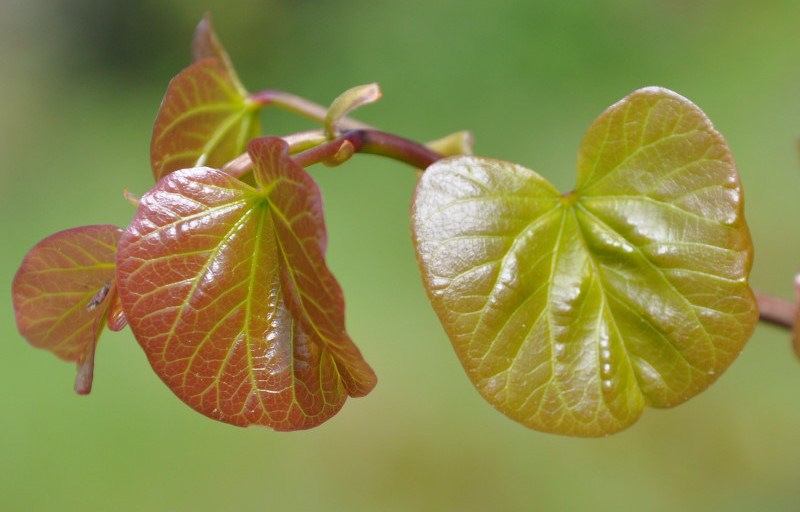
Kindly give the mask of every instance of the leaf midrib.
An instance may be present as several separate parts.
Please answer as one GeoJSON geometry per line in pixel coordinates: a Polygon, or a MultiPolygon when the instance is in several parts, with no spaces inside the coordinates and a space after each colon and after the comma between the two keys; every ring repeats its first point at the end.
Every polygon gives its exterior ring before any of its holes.
{"type": "MultiPolygon", "coordinates": [[[[704,335],[704,343],[710,343],[710,335],[698,316],[693,303],[688,300],[684,294],[677,290],[671,280],[663,272],[661,268],[657,265],[642,251],[641,247],[633,242],[604,222],[585,205],[578,202],[574,209],[579,209],[607,232],[618,238],[627,242],[642,259],[661,279],[662,283],[669,287],[675,296],[679,297],[685,307],[693,317],[695,325],[700,327],[704,335]]],[[[610,297],[614,297],[651,326],[653,330],[659,334],[679,357],[691,368],[702,373],[701,369],[688,360],[685,355],[657,325],[653,324],[638,308],[625,297],[621,297],[606,291],[597,262],[594,257],[593,251],[589,248],[586,232],[583,224],[575,213],[575,218],[584,248],[588,256],[605,301],[610,297]]],[[[625,338],[621,336],[622,347],[630,364],[632,362],[625,338]]],[[[634,371],[640,391],[642,388],[638,374],[634,371]]],[[[609,308],[609,314],[613,318],[613,312],[609,308]]]]}

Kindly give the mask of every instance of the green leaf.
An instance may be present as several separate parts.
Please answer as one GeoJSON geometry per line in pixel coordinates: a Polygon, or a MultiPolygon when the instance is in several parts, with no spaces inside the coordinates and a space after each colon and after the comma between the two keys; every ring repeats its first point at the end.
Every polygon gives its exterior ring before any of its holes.
{"type": "Polygon", "coordinates": [[[326,234],[318,188],[309,175],[289,158],[288,147],[280,138],[255,139],[249,148],[259,188],[254,188],[222,172],[208,168],[185,169],[168,175],[142,198],[135,218],[120,241],[117,275],[122,303],[134,334],[147,355],[153,369],[181,400],[211,418],[241,426],[259,424],[283,431],[314,427],[336,414],[348,396],[364,396],[375,386],[375,376],[344,329],[344,301],[338,284],[324,262],[326,234]]]}
{"type": "Polygon", "coordinates": [[[459,131],[426,143],[426,147],[444,156],[473,155],[474,138],[473,134],[468,131],[459,131]]]}
{"type": "Polygon", "coordinates": [[[91,389],[95,347],[107,320],[116,331],[124,327],[124,319],[115,307],[114,264],[117,242],[122,232],[119,227],[107,225],[95,225],[66,230],[44,239],[28,252],[15,276],[12,287],[12,295],[17,325],[20,332],[32,345],[48,350],[60,358],[78,364],[78,374],[75,387],[79,394],[88,394],[91,389]]]}
{"type": "Polygon", "coordinates": [[[151,166],[156,180],[176,170],[201,166],[219,167],[243,153],[249,140],[259,135],[258,104],[247,99],[247,94],[226,64],[222,63],[218,58],[210,57],[194,63],[179,73],[170,83],[156,118],[151,141],[151,166]]]}
{"type": "Polygon", "coordinates": [[[648,87],[635,92],[607,110],[592,124],[579,150],[577,190],[562,196],[537,173],[516,164],[469,156],[444,159],[426,170],[417,188],[413,208],[414,240],[427,292],[473,384],[492,405],[520,423],[538,430],[580,436],[602,436],[630,426],[647,406],[671,407],[691,398],[715,381],[739,354],[757,324],[757,306],[747,282],[752,260],[752,246],[743,213],[743,198],[737,172],[727,144],[698,107],[672,91],[648,87]]]}

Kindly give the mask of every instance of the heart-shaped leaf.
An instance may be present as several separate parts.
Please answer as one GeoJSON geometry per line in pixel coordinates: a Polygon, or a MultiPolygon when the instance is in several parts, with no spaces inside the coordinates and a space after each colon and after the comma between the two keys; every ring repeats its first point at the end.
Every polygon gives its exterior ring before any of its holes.
{"type": "Polygon", "coordinates": [[[225,63],[214,57],[209,57],[194,63],[179,73],[170,83],[158,113],[154,126],[151,143],[151,165],[156,180],[178,169],[202,166],[219,167],[243,153],[249,140],[259,135],[258,104],[247,99],[246,93],[225,63]]]}
{"type": "Polygon", "coordinates": [[[120,241],[117,275],[122,303],[133,331],[155,371],[180,399],[207,416],[236,425],[260,424],[284,431],[314,427],[337,413],[348,396],[363,396],[375,386],[376,378],[345,331],[343,297],[340,288],[324,262],[325,232],[319,190],[309,175],[290,159],[287,144],[279,138],[255,139],[249,148],[259,189],[250,186],[222,172],[208,168],[186,169],[169,174],[142,198],[136,216],[120,241]]]}
{"type": "Polygon", "coordinates": [[[562,196],[537,173],[515,164],[469,156],[444,159],[427,169],[418,186],[413,205],[413,234],[426,289],[468,375],[482,395],[499,410],[523,424],[539,430],[581,436],[605,435],[622,429],[637,420],[645,405],[670,408],[692,397],[716,380],[742,350],[757,321],[757,306],[747,282],[752,260],[752,245],[743,214],[743,200],[737,172],[727,144],[700,109],[686,99],[666,89],[648,88],[636,91],[607,110],[591,125],[579,152],[577,189],[562,196]]]}
{"type": "Polygon", "coordinates": [[[79,364],[75,388],[79,394],[88,394],[91,388],[96,344],[107,321],[111,327],[119,331],[126,323],[118,310],[114,282],[114,265],[117,243],[122,233],[119,227],[107,225],[95,225],[66,230],[44,239],[28,252],[15,276],[12,287],[12,295],[17,325],[20,332],[32,345],[48,350],[60,358],[79,364]]]}

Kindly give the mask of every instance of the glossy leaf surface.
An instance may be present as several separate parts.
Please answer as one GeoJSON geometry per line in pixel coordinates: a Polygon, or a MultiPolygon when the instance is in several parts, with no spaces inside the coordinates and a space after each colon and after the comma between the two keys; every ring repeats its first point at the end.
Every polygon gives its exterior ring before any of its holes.
{"type": "Polygon", "coordinates": [[[426,289],[462,363],[475,386],[492,405],[519,422],[539,430],[579,436],[600,436],[623,429],[637,419],[645,406],[672,407],[692,397],[712,383],[739,354],[757,322],[757,308],[747,280],[752,260],[752,245],[743,214],[742,190],[728,146],[699,108],[676,94],[660,88],[645,88],[614,104],[592,124],[579,150],[577,190],[563,196],[538,174],[516,164],[469,156],[441,160],[426,170],[418,186],[413,207],[413,233],[426,289]]]}
{"type": "Polygon", "coordinates": [[[324,262],[325,230],[318,187],[303,169],[290,160],[286,143],[277,138],[253,140],[249,148],[259,189],[208,167],[177,171],[163,178],[141,201],[137,215],[120,242],[118,277],[123,305],[133,331],[157,374],[187,404],[211,418],[241,426],[260,424],[280,430],[308,429],[325,421],[340,409],[348,396],[363,396],[375,386],[376,378],[345,331],[343,298],[340,288],[324,262]]]}
{"type": "Polygon", "coordinates": [[[194,63],[179,73],[170,83],[158,113],[154,126],[151,143],[151,164],[154,176],[157,180],[175,170],[201,166],[219,167],[243,153],[249,140],[259,135],[258,106],[246,98],[246,93],[226,65],[217,58],[209,57],[194,63]]]}
{"type": "Polygon", "coordinates": [[[32,345],[48,350],[60,358],[78,364],[77,392],[84,395],[91,390],[95,346],[107,321],[119,330],[124,326],[124,319],[113,306],[116,301],[114,281],[114,265],[117,242],[122,232],[119,227],[107,225],[95,225],[66,230],[55,234],[41,241],[26,255],[13,281],[12,292],[17,325],[20,332],[32,345]]]}

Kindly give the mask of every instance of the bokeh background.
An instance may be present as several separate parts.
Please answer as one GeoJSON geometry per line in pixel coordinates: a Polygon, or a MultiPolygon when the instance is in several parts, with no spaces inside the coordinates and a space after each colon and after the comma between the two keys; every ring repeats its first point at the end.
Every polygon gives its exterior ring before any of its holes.
{"type": "MultiPolygon", "coordinates": [[[[0,473],[0,510],[334,510],[571,510],[800,510],[800,366],[790,351],[788,333],[761,325],[737,362],[711,389],[676,410],[648,410],[633,428],[606,439],[571,439],[529,431],[492,410],[469,384],[424,296],[410,242],[408,208],[416,176],[403,165],[363,155],[342,168],[313,170],[323,189],[330,236],[329,262],[346,293],[349,331],[379,375],[379,385],[369,397],[349,401],[338,416],[314,431],[282,434],[259,428],[240,429],[210,421],[181,404],[154,375],[129,331],[105,335],[98,349],[94,391],[88,398],[73,395],[74,367],[28,345],[15,330],[10,297],[11,278],[27,250],[41,238],[64,228],[97,223],[127,224],[134,212],[120,194],[125,187],[141,194],[152,185],[147,155],[151,124],[169,78],[189,62],[189,44],[195,24],[208,9],[249,90],[278,87],[326,104],[349,86],[376,81],[383,86],[384,100],[358,112],[363,120],[423,141],[463,128],[474,130],[478,153],[516,161],[538,170],[564,191],[573,185],[575,153],[585,128],[604,108],[640,86],[662,84],[690,98],[704,109],[734,149],[746,191],[748,217],[757,250],[752,282],[758,288],[791,298],[791,278],[800,268],[800,178],[796,142],[800,132],[800,2],[763,0],[470,1],[174,0],[0,0],[0,236],[0,473]]],[[[309,124],[269,110],[264,121],[274,134],[309,128],[309,124]]]]}

